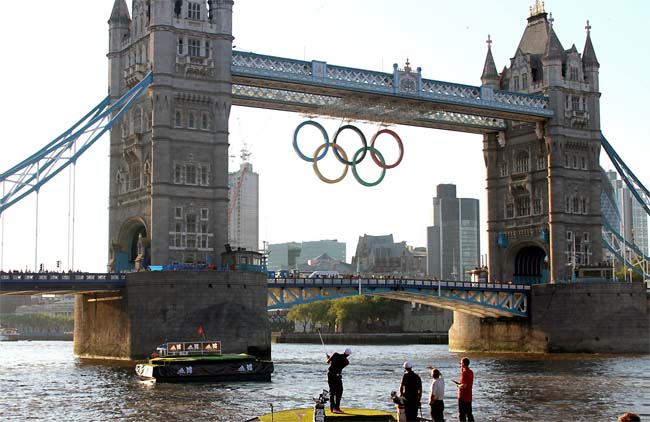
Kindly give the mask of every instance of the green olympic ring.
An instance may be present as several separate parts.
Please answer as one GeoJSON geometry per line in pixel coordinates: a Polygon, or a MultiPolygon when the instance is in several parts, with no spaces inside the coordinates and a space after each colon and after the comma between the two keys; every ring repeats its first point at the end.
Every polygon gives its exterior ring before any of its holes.
{"type": "Polygon", "coordinates": [[[385,161],[383,156],[375,147],[371,146],[364,146],[355,153],[353,157],[353,163],[356,163],[357,157],[362,151],[365,154],[366,151],[370,151],[373,157],[377,156],[384,166],[379,166],[382,168],[382,172],[379,178],[374,182],[366,182],[359,176],[356,168],[356,164],[352,164],[352,171],[355,178],[358,182],[364,186],[369,187],[375,186],[379,184],[383,179],[386,173],[387,168],[385,165],[385,161]]]}

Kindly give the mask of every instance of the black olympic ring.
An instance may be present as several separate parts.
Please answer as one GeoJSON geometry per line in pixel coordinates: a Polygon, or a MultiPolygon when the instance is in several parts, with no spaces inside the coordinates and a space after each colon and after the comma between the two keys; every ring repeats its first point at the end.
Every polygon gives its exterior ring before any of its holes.
{"type": "Polygon", "coordinates": [[[378,184],[383,180],[386,170],[394,168],[401,163],[404,153],[403,143],[400,137],[393,131],[389,129],[378,130],[373,137],[370,146],[367,143],[366,137],[360,129],[352,125],[345,125],[340,127],[336,132],[333,141],[330,143],[327,133],[323,126],[316,122],[311,120],[307,120],[298,125],[294,132],[293,141],[293,147],[297,154],[304,160],[312,163],[316,175],[323,181],[331,184],[340,182],[347,174],[350,165],[352,166],[353,174],[356,180],[361,184],[365,186],[374,186],[378,184]],[[307,125],[312,125],[319,129],[324,138],[325,142],[316,149],[313,157],[308,157],[299,150],[297,137],[301,128],[307,125]],[[326,179],[319,170],[317,162],[326,156],[330,146],[331,146],[338,161],[346,166],[341,176],[335,179],[326,179]],[[386,164],[383,155],[378,151],[374,145],[378,137],[384,133],[392,136],[396,141],[400,150],[399,157],[393,164],[386,164]],[[347,155],[341,146],[336,143],[339,135],[342,131],[347,129],[354,131],[360,138],[363,145],[353,156],[352,161],[349,161],[347,155]],[[374,162],[382,169],[382,173],[378,180],[372,183],[364,181],[358,174],[356,167],[365,157],[368,150],[374,162]]]}

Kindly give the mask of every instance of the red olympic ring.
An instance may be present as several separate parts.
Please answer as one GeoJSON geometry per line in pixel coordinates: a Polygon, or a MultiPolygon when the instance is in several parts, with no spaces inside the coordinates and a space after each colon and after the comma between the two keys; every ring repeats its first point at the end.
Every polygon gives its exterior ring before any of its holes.
{"type": "Polygon", "coordinates": [[[380,134],[386,133],[392,136],[397,141],[400,152],[399,157],[395,163],[388,165],[379,160],[374,150],[370,149],[371,156],[374,162],[380,167],[386,169],[390,169],[395,167],[400,164],[403,158],[404,153],[404,149],[402,141],[398,135],[393,131],[389,129],[382,129],[375,134],[372,139],[370,146],[374,147],[375,142],[380,134]]]}

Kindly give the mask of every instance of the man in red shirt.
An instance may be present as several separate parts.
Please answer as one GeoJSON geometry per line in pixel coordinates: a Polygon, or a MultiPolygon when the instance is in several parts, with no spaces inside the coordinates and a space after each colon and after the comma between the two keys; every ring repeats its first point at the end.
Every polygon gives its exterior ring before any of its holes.
{"type": "Polygon", "coordinates": [[[459,381],[452,381],[458,386],[458,396],[459,418],[459,422],[474,422],[474,418],[472,412],[472,390],[474,375],[473,371],[469,367],[470,361],[466,356],[460,360],[461,368],[461,376],[459,381]]]}

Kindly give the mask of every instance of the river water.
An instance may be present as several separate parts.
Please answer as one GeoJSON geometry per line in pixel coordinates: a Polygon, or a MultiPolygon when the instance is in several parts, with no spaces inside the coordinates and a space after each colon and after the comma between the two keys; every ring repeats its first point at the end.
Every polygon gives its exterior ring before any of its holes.
{"type": "MultiPolygon", "coordinates": [[[[275,371],[271,383],[191,384],[156,384],[138,381],[132,367],[82,362],[73,357],[72,342],[19,342],[0,342],[0,421],[107,421],[241,421],[270,411],[270,403],[277,410],[311,406],[311,399],[326,387],[323,345],[289,344],[273,344],[275,371]]],[[[616,421],[617,416],[628,410],[640,414],[643,421],[650,421],[650,356],[485,354],[469,354],[475,377],[473,409],[477,421],[616,421]]],[[[389,393],[398,388],[403,360],[413,361],[415,371],[422,375],[427,395],[430,381],[424,366],[433,365],[440,369],[446,379],[446,417],[448,421],[457,420],[455,389],[450,379],[458,379],[460,354],[449,352],[446,345],[402,345],[380,346],[352,346],[351,364],[344,371],[344,389],[342,407],[359,407],[392,410],[389,393]]],[[[342,352],[343,347],[336,346],[328,350],[342,352]]]]}

